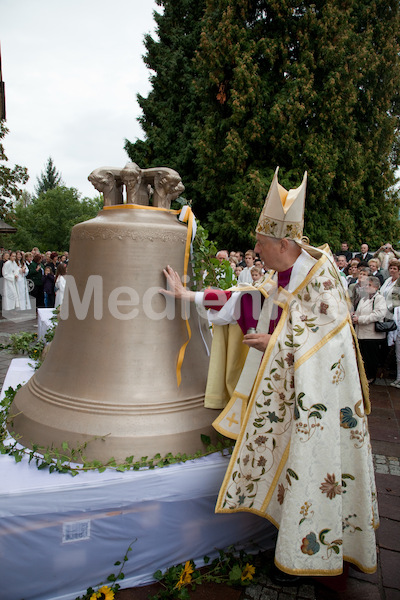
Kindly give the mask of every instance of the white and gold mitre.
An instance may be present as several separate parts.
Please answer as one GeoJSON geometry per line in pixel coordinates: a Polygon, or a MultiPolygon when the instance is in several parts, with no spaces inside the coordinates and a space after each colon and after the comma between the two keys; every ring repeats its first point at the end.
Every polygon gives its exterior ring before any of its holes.
{"type": "Polygon", "coordinates": [[[305,172],[302,183],[298,188],[287,190],[278,183],[278,175],[279,167],[277,167],[262,211],[255,232],[268,236],[280,239],[285,238],[300,240],[303,234],[304,218],[304,209],[307,178],[307,172],[305,172]]]}

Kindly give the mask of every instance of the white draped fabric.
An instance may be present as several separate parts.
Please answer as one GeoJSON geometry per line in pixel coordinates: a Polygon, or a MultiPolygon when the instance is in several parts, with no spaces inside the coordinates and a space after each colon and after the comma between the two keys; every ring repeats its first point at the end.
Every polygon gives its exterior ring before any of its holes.
{"type": "Polygon", "coordinates": [[[41,308],[37,310],[38,318],[38,339],[44,340],[46,332],[52,327],[53,323],[52,319],[54,315],[54,308],[41,308]]]}

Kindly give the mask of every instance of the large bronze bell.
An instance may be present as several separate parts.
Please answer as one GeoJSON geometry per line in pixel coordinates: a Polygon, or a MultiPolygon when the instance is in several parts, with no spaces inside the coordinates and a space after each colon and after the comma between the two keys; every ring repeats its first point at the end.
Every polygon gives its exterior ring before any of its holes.
{"type": "Polygon", "coordinates": [[[72,229],[67,288],[56,333],[43,365],[17,394],[10,410],[12,421],[8,429],[21,435],[21,443],[29,447],[33,445],[61,447],[64,441],[72,448],[88,443],[83,453],[90,460],[106,461],[112,457],[118,462],[133,454],[137,460],[143,456],[190,453],[202,448],[201,434],[211,435],[215,411],[203,407],[208,365],[207,346],[211,343],[208,323],[191,304],[187,322],[182,304],[157,292],[166,284],[161,270],[168,264],[183,273],[188,229],[168,207],[172,198],[176,198],[184,188],[177,173],[169,169],[142,170],[132,163],[123,169],[97,169],[88,177],[104,194],[105,205],[96,218],[77,225],[72,229]],[[177,370],[177,358],[188,337],[189,326],[191,338],[186,348],[180,374],[177,370]],[[126,185],[126,204],[122,203],[121,188],[126,185]],[[154,186],[153,205],[149,206],[149,196],[154,186]]]}

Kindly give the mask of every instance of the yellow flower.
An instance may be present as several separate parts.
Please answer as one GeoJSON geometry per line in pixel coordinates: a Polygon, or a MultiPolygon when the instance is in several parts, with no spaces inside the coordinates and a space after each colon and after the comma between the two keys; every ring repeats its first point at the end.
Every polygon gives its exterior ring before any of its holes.
{"type": "Polygon", "coordinates": [[[113,590],[107,586],[103,586],[89,598],[91,599],[89,600],[114,600],[115,595],[113,590]]]}
{"type": "Polygon", "coordinates": [[[183,586],[190,583],[192,579],[192,574],[194,571],[191,561],[186,561],[184,568],[183,568],[181,573],[180,578],[175,586],[178,590],[183,586]]]}
{"type": "Polygon", "coordinates": [[[244,568],[241,576],[241,580],[243,581],[247,579],[252,580],[255,573],[255,568],[254,566],[247,563],[244,568]]]}

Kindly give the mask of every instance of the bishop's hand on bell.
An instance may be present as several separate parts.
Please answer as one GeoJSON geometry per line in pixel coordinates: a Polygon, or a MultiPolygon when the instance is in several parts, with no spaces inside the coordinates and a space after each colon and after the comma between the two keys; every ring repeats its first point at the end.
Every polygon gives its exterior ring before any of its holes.
{"type": "Polygon", "coordinates": [[[166,269],[162,269],[166,279],[167,286],[166,289],[160,289],[159,292],[165,295],[190,301],[195,301],[195,292],[189,290],[183,285],[179,274],[175,271],[168,265],[166,269]]]}

